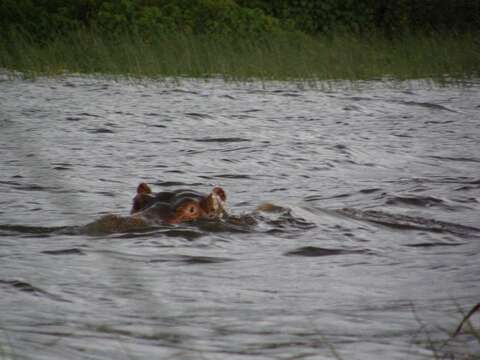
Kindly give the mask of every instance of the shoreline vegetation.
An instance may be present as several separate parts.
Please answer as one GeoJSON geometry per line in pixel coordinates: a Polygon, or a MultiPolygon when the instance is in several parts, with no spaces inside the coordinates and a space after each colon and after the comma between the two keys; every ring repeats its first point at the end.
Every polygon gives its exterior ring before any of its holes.
{"type": "Polygon", "coordinates": [[[41,75],[54,76],[67,73],[116,75],[143,78],[190,77],[222,77],[228,80],[356,80],[390,78],[395,79],[465,79],[480,77],[480,2],[476,0],[431,0],[427,2],[411,0],[128,0],[3,0],[0,4],[0,68],[32,77],[41,75]]]}
{"type": "Polygon", "coordinates": [[[446,78],[463,79],[480,76],[480,42],[476,41],[480,37],[473,33],[456,34],[408,35],[394,39],[388,39],[381,35],[364,36],[345,34],[331,36],[296,33],[265,34],[257,37],[223,36],[199,34],[161,34],[147,43],[136,34],[124,34],[112,39],[89,29],[78,29],[58,36],[44,44],[37,42],[28,35],[18,32],[10,32],[8,42],[0,42],[0,68],[21,73],[30,78],[40,75],[55,76],[67,73],[88,74],[123,75],[138,78],[193,77],[219,77],[229,80],[356,80],[377,79],[385,77],[401,80],[428,78],[439,80],[446,78]]]}

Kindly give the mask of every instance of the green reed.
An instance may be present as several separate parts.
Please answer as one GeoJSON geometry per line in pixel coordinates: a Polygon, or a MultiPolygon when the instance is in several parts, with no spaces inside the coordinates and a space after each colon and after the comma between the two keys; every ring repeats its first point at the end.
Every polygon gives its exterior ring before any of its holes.
{"type": "Polygon", "coordinates": [[[430,78],[439,79],[443,77],[466,78],[480,75],[480,43],[476,34],[444,34],[404,36],[398,39],[388,39],[382,35],[360,36],[351,35],[321,36],[314,37],[296,32],[283,32],[263,34],[258,36],[228,36],[176,34],[152,36],[128,35],[109,37],[92,30],[78,29],[40,44],[23,32],[12,32],[0,38],[0,68],[22,72],[26,76],[51,75],[70,73],[116,75],[138,77],[199,77],[220,76],[227,79],[318,80],[346,79],[354,80],[390,77],[396,79],[430,78]]]}
{"type": "Polygon", "coordinates": [[[413,313],[419,325],[419,329],[411,342],[429,350],[433,359],[438,360],[456,359],[469,360],[480,359],[480,355],[477,350],[480,345],[480,330],[474,326],[470,320],[474,315],[478,315],[480,311],[480,303],[477,303],[467,314],[457,303],[458,315],[457,324],[455,330],[450,328],[444,328],[427,324],[420,319],[414,308],[412,308],[413,313]]]}

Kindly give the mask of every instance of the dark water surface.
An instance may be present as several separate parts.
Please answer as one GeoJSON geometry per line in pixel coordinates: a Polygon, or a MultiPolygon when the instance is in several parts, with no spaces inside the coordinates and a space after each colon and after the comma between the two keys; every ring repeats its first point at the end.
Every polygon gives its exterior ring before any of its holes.
{"type": "Polygon", "coordinates": [[[338,83],[324,89],[302,89],[293,84],[265,83],[242,84],[183,80],[179,83],[112,81],[100,78],[73,78],[30,81],[2,78],[0,91],[0,358],[32,359],[433,359],[429,340],[446,352],[479,354],[480,346],[468,333],[445,345],[441,345],[461,319],[461,314],[480,300],[480,83],[434,88],[418,81],[395,86],[380,82],[364,82],[353,88],[338,83]],[[138,182],[150,182],[155,190],[182,188],[209,191],[215,183],[226,189],[229,212],[240,217],[250,214],[258,223],[227,221],[159,227],[137,232],[94,234],[83,231],[82,226],[110,213],[127,215],[138,182]],[[261,213],[254,210],[264,201],[280,206],[261,213]]]}

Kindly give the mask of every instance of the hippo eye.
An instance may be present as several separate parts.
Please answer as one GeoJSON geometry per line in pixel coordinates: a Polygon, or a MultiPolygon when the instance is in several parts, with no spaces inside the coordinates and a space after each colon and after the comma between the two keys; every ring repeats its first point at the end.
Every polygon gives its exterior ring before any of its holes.
{"type": "Polygon", "coordinates": [[[194,207],[190,207],[190,213],[194,213],[195,212],[195,208],[194,207]]]}

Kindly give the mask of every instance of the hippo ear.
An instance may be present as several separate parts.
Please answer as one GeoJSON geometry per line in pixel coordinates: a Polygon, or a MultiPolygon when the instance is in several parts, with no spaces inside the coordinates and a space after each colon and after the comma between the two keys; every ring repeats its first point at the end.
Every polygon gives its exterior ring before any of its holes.
{"type": "Polygon", "coordinates": [[[222,200],[222,201],[226,201],[226,194],[224,190],[220,187],[214,187],[212,191],[214,193],[219,196],[222,200]]]}
{"type": "Polygon", "coordinates": [[[139,184],[137,188],[137,194],[141,194],[143,193],[148,194],[152,193],[151,189],[148,184],[147,184],[143,182],[139,184]]]}

